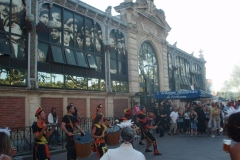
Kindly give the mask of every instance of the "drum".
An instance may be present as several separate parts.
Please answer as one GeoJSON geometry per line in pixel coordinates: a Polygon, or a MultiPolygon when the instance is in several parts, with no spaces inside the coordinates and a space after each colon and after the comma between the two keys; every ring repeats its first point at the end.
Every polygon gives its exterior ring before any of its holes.
{"type": "Polygon", "coordinates": [[[107,130],[108,134],[105,136],[105,140],[106,144],[110,146],[114,146],[119,144],[120,136],[120,127],[117,125],[113,125],[112,124],[113,128],[108,128],[107,130]]]}
{"type": "Polygon", "coordinates": [[[76,152],[76,156],[79,158],[86,158],[90,156],[92,152],[92,146],[91,148],[92,142],[91,134],[89,132],[85,132],[85,135],[81,135],[81,134],[74,135],[73,140],[74,138],[74,144],[76,152]]]}

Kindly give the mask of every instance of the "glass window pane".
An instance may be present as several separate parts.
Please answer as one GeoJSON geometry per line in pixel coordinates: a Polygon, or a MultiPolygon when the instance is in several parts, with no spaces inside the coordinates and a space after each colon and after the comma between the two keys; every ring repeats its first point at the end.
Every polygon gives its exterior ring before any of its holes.
{"type": "Polygon", "coordinates": [[[126,73],[126,66],[127,68],[126,63],[127,62],[121,62],[120,60],[119,65],[119,74],[126,75],[127,71],[126,73]]]}
{"type": "Polygon", "coordinates": [[[56,88],[64,88],[64,76],[60,74],[56,74],[43,72],[38,72],[38,83],[39,87],[43,87],[56,88]]]}
{"type": "Polygon", "coordinates": [[[110,34],[110,40],[111,44],[110,48],[109,52],[110,50],[110,58],[117,58],[117,54],[116,43],[116,39],[115,32],[113,29],[110,34]]]}
{"type": "Polygon", "coordinates": [[[62,19],[61,14],[62,16],[61,8],[59,8],[55,6],[54,5],[51,9],[51,15],[52,19],[55,24],[56,29],[57,28],[61,28],[62,26],[62,19]]]}
{"type": "Polygon", "coordinates": [[[95,29],[95,52],[100,53],[102,53],[103,48],[102,37],[102,31],[100,26],[97,22],[95,29]]]}
{"type": "Polygon", "coordinates": [[[97,67],[95,59],[93,55],[89,54],[87,56],[90,68],[97,69],[97,67]]]}
{"type": "Polygon", "coordinates": [[[78,84],[76,76],[68,75],[66,75],[65,78],[65,84],[66,88],[73,89],[81,89],[79,88],[78,87],[77,82],[78,84]]]}
{"type": "Polygon", "coordinates": [[[127,82],[121,82],[121,87],[120,91],[125,92],[127,92],[127,82]]]}
{"type": "Polygon", "coordinates": [[[84,67],[88,67],[85,57],[85,54],[81,52],[78,52],[77,50],[76,54],[79,67],[80,66],[84,67]]]}
{"type": "Polygon", "coordinates": [[[118,58],[124,60],[126,59],[126,52],[125,47],[126,49],[125,44],[125,39],[123,34],[121,33],[123,32],[119,32],[118,35],[118,39],[117,44],[121,44],[122,48],[121,49],[117,49],[118,51],[118,58]]]}
{"type": "Polygon", "coordinates": [[[96,57],[97,67],[97,71],[102,71],[103,70],[102,67],[102,57],[100,56],[94,56],[96,57]]]}
{"type": "Polygon", "coordinates": [[[74,40],[73,33],[75,28],[74,25],[75,24],[77,20],[75,19],[73,19],[73,15],[72,13],[65,10],[64,13],[64,31],[63,35],[64,41],[63,39],[64,46],[73,47],[73,38],[74,40]]]}
{"type": "Polygon", "coordinates": [[[83,50],[84,38],[84,28],[83,23],[84,25],[83,21],[83,17],[79,15],[75,14],[75,18],[77,23],[75,24],[78,24],[74,27],[76,27],[75,31],[76,30],[75,34],[74,34],[76,39],[75,40],[75,48],[83,50]]]}
{"type": "Polygon", "coordinates": [[[106,84],[104,79],[101,79],[100,82],[100,90],[102,91],[106,91],[106,84]]]}
{"type": "Polygon", "coordinates": [[[36,30],[38,34],[38,38],[41,40],[43,40],[48,41],[49,33],[49,29],[47,25],[48,25],[49,19],[49,13],[48,4],[44,4],[43,4],[41,9],[40,7],[40,12],[39,21],[36,27],[36,30]]]}
{"type": "Polygon", "coordinates": [[[81,77],[76,77],[77,85],[81,88],[79,89],[83,89],[86,90],[87,88],[87,78],[81,77]]]}
{"type": "Polygon", "coordinates": [[[9,77],[10,71],[6,69],[2,68],[0,71],[0,85],[10,85],[10,78],[9,77]]]}
{"type": "Polygon", "coordinates": [[[112,74],[116,74],[117,72],[117,61],[116,60],[112,60],[111,58],[110,63],[110,71],[112,74]]]}
{"type": "Polygon", "coordinates": [[[18,36],[12,35],[11,36],[11,49],[13,54],[11,56],[14,58],[21,59],[25,59],[26,55],[27,48],[26,47],[26,39],[18,36]]]}
{"type": "Polygon", "coordinates": [[[8,71],[8,75],[7,78],[10,82],[10,85],[19,86],[26,86],[27,78],[27,72],[23,70],[14,69],[10,69],[12,70],[8,71]]]}
{"type": "Polygon", "coordinates": [[[118,91],[118,86],[116,86],[120,83],[117,81],[112,81],[112,91],[116,91],[114,92],[118,91]]]}
{"type": "Polygon", "coordinates": [[[51,80],[51,75],[49,73],[43,72],[38,72],[38,83],[39,87],[51,87],[51,82],[50,84],[51,80]]]}
{"type": "Polygon", "coordinates": [[[11,46],[9,38],[7,38],[5,34],[0,34],[0,55],[6,54],[11,55],[11,49],[10,51],[11,46]]]}
{"type": "Polygon", "coordinates": [[[62,49],[59,47],[51,45],[52,53],[54,62],[59,63],[65,63],[63,58],[62,49]]]}
{"type": "MultiPolygon", "coordinates": [[[[11,28],[11,33],[14,33],[19,35],[23,35],[23,34],[25,35],[26,28],[25,25],[26,27],[25,16],[25,7],[22,0],[12,0],[11,11],[12,11],[12,20],[10,21],[15,22],[17,23],[13,24],[13,22],[11,28]]],[[[6,1],[4,0],[3,4],[6,1]]],[[[10,11],[10,7],[8,10],[10,11]]]]}
{"type": "Polygon", "coordinates": [[[52,29],[50,33],[50,42],[58,44],[61,44],[61,28],[58,28],[56,27],[52,29]]]}
{"type": "Polygon", "coordinates": [[[99,80],[97,79],[91,78],[93,79],[89,78],[91,79],[88,79],[88,90],[99,90],[99,82],[98,84],[99,80]]]}
{"type": "Polygon", "coordinates": [[[93,52],[94,50],[94,29],[93,20],[88,18],[86,18],[85,25],[86,25],[85,28],[85,39],[86,51],[88,51],[93,52]]]}
{"type": "Polygon", "coordinates": [[[40,42],[38,42],[38,61],[41,62],[46,62],[48,55],[48,44],[40,42]]]}
{"type": "Polygon", "coordinates": [[[67,64],[72,65],[76,65],[76,62],[73,50],[72,50],[65,48],[65,53],[67,64]]]}
{"type": "Polygon", "coordinates": [[[2,68],[0,71],[0,85],[6,85],[21,86],[25,86],[27,85],[26,81],[27,83],[27,71],[23,70],[13,69],[8,69],[2,68]]]}
{"type": "Polygon", "coordinates": [[[53,88],[64,88],[64,76],[60,74],[51,74],[51,83],[53,88]]]}
{"type": "MultiPolygon", "coordinates": [[[[9,32],[9,26],[6,28],[5,29],[3,25],[4,23],[4,19],[7,19],[5,18],[9,16],[7,15],[11,15],[10,14],[9,10],[10,12],[10,6],[9,8],[10,4],[10,0],[5,0],[4,2],[6,3],[0,4],[0,11],[1,9],[0,14],[1,12],[0,16],[1,14],[0,19],[0,31],[4,31],[9,32]]],[[[1,36],[0,38],[2,38],[1,36]]]]}
{"type": "Polygon", "coordinates": [[[76,89],[87,90],[87,78],[75,76],[70,75],[66,75],[65,78],[65,84],[66,88],[72,89],[76,89]]]}

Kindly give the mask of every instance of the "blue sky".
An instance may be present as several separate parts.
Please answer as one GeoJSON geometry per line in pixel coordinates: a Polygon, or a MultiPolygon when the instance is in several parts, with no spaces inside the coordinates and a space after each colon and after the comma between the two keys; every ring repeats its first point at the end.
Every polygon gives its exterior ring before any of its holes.
{"type": "MultiPolygon", "coordinates": [[[[240,0],[165,0],[155,0],[155,4],[158,9],[164,10],[166,18],[166,20],[172,29],[169,33],[167,40],[171,45],[177,42],[177,47],[189,53],[194,52],[194,56],[199,57],[199,50],[202,49],[206,62],[206,77],[213,80],[213,87],[216,91],[220,89],[225,80],[229,79],[233,66],[239,62],[240,58],[240,18],[240,0]]],[[[103,11],[109,6],[117,6],[125,0],[116,0],[112,1],[108,0],[82,0],[82,1],[103,11]]],[[[117,14],[113,8],[113,15],[117,14]]]]}

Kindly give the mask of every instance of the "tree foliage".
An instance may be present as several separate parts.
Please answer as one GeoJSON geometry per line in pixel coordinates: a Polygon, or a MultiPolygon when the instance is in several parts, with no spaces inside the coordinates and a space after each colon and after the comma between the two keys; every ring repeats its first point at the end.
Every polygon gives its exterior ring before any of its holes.
{"type": "Polygon", "coordinates": [[[240,99],[240,93],[239,95],[240,91],[240,60],[239,63],[233,66],[235,67],[233,69],[231,75],[228,80],[224,82],[223,86],[220,91],[221,92],[223,97],[231,99],[240,99]]]}

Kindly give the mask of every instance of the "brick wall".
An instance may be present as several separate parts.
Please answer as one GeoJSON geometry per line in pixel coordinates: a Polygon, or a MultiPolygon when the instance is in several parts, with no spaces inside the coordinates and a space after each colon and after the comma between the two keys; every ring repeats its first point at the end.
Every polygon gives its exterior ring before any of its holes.
{"type": "Polygon", "coordinates": [[[86,117],[87,113],[86,112],[87,105],[86,107],[86,99],[73,98],[69,98],[67,101],[67,104],[70,104],[72,102],[74,107],[76,107],[78,111],[79,115],[80,113],[80,118],[86,117]]]}
{"type": "Polygon", "coordinates": [[[0,97],[0,110],[1,108],[0,115],[0,128],[3,127],[8,126],[6,127],[13,128],[24,127],[25,125],[25,97],[0,97]]]}
{"type": "Polygon", "coordinates": [[[102,104],[102,112],[105,116],[105,109],[106,111],[105,106],[105,99],[90,99],[90,114],[91,118],[95,113],[96,115],[96,107],[100,104],[102,104]]]}
{"type": "Polygon", "coordinates": [[[56,109],[57,114],[58,118],[58,122],[61,123],[63,115],[63,99],[61,98],[41,98],[41,106],[46,115],[46,121],[48,117],[48,115],[51,111],[52,107],[55,107],[56,109]]]}
{"type": "Polygon", "coordinates": [[[114,102],[114,115],[115,117],[119,117],[124,115],[124,109],[127,109],[128,107],[128,99],[114,99],[113,104],[114,102]]]}

